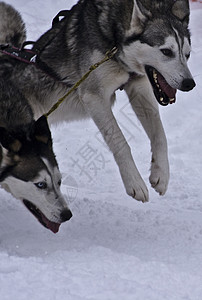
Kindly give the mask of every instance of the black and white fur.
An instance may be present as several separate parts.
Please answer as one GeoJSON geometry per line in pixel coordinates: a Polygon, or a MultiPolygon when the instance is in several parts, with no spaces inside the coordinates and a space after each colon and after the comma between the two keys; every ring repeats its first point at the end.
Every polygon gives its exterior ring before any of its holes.
{"type": "Polygon", "coordinates": [[[121,87],[125,90],[134,111],[141,122],[151,142],[152,157],[150,181],[154,189],[161,195],[165,194],[169,179],[169,168],[167,152],[167,142],[160,118],[157,100],[162,104],[175,102],[175,90],[189,91],[196,85],[187,66],[187,60],[190,54],[190,34],[188,29],[189,15],[189,5],[188,0],[170,0],[166,1],[148,0],[80,0],[68,13],[67,17],[53,27],[38,40],[34,48],[40,50],[38,58],[39,66],[48,66],[49,70],[53,70],[54,76],[48,76],[44,71],[31,66],[16,64],[11,77],[15,81],[21,92],[28,99],[36,118],[47,111],[60,96],[64,95],[68,88],[78,81],[91,65],[104,58],[106,51],[116,46],[118,51],[115,57],[97,69],[61,106],[50,118],[50,122],[67,121],[91,117],[101,132],[105,141],[112,152],[119,169],[127,194],[142,202],[148,201],[148,190],[138,170],[132,157],[130,148],[118,125],[111,108],[115,100],[115,91],[121,87]],[[53,79],[56,73],[59,80],[53,79]]]}
{"type": "MultiPolygon", "coordinates": [[[[35,122],[32,109],[27,100],[11,78],[12,70],[16,61],[2,55],[0,58],[0,184],[5,190],[9,192],[16,198],[21,200],[26,206],[44,226],[56,233],[59,229],[60,224],[65,221],[70,219],[72,215],[60,190],[61,181],[61,177],[52,147],[52,142],[51,133],[45,116],[41,117],[35,122]]],[[[23,29],[23,24],[21,18],[12,7],[8,6],[0,2],[0,9],[6,10],[4,17],[11,18],[11,16],[16,17],[13,28],[14,31],[17,25],[23,29]]],[[[24,30],[21,35],[12,35],[13,31],[9,32],[10,43],[15,42],[20,46],[26,36],[24,30]]],[[[9,42],[7,38],[6,42],[9,42]]]]}

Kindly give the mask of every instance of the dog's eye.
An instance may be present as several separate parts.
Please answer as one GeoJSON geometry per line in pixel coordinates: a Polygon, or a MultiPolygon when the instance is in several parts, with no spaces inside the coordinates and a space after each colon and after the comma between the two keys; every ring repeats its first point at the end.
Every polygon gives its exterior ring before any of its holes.
{"type": "Polygon", "coordinates": [[[61,178],[58,182],[58,185],[61,186],[62,181],[61,178]]]}
{"type": "Polygon", "coordinates": [[[187,60],[190,58],[190,53],[186,55],[185,56],[187,60]]]}
{"type": "Polygon", "coordinates": [[[40,189],[46,189],[47,187],[47,183],[45,182],[37,182],[39,183],[35,183],[35,186],[40,189]]]}
{"type": "Polygon", "coordinates": [[[169,57],[173,57],[174,55],[172,50],[168,49],[161,49],[161,51],[165,56],[169,57]]]}

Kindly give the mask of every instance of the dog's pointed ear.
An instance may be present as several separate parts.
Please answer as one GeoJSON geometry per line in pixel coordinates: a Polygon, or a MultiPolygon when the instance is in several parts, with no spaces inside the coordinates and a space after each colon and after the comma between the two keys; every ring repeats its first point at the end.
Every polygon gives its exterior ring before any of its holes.
{"type": "Polygon", "coordinates": [[[22,146],[22,143],[16,138],[9,133],[5,128],[1,127],[0,128],[0,142],[3,148],[7,149],[8,150],[17,153],[19,152],[22,146]]]}
{"type": "Polygon", "coordinates": [[[129,30],[127,31],[127,35],[136,34],[141,34],[144,29],[145,22],[147,21],[150,16],[151,18],[151,12],[146,9],[140,2],[139,0],[134,0],[134,2],[130,26],[129,30]]]}
{"type": "Polygon", "coordinates": [[[175,1],[172,7],[172,14],[180,20],[183,24],[183,25],[187,27],[189,22],[190,9],[189,5],[189,1],[187,0],[178,0],[176,1],[175,1]]]}
{"type": "Polygon", "coordinates": [[[52,142],[51,133],[48,125],[47,118],[43,115],[35,122],[34,127],[34,135],[37,141],[42,143],[47,144],[51,142],[52,142]]]}

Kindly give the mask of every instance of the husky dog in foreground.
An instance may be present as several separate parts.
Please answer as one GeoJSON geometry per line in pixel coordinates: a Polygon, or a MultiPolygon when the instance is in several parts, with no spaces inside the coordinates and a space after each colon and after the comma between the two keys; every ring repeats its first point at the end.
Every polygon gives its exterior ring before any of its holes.
{"type": "MultiPolygon", "coordinates": [[[[71,10],[66,11],[65,18],[58,22],[36,42],[33,48],[36,53],[36,66],[19,63],[15,64],[11,77],[23,95],[29,102],[36,118],[46,112],[55,102],[61,96],[86,73],[91,65],[103,59],[106,52],[116,46],[118,50],[114,57],[94,71],[85,82],[81,84],[50,118],[50,122],[67,121],[91,117],[94,121],[111,151],[118,166],[127,194],[142,202],[148,201],[148,190],[133,160],[130,148],[123,135],[112,112],[116,90],[120,88],[125,90],[133,109],[143,126],[150,140],[152,153],[150,182],[153,188],[161,195],[165,194],[169,179],[169,167],[167,153],[167,142],[158,111],[158,103],[165,105],[176,102],[176,89],[187,92],[193,89],[195,84],[187,65],[187,61],[190,55],[190,34],[188,29],[189,15],[189,0],[80,0],[71,10]]],[[[16,23],[13,40],[23,33],[19,31],[21,24],[16,23]]],[[[14,20],[11,16],[6,20],[8,29],[14,20]]],[[[1,33],[6,41],[6,30],[1,33]]]]}
{"type": "MultiPolygon", "coordinates": [[[[45,115],[34,121],[33,112],[29,103],[12,80],[12,71],[16,61],[2,55],[0,57],[0,185],[15,197],[23,201],[24,204],[45,227],[56,233],[59,229],[61,223],[71,218],[71,213],[60,190],[61,177],[52,147],[52,142],[51,135],[45,115]]],[[[21,18],[10,6],[0,3],[0,19],[4,21],[13,16],[15,17],[10,24],[13,28],[10,32],[8,26],[8,40],[3,40],[3,42],[9,42],[19,46],[25,35],[21,18]],[[13,35],[12,30],[15,30],[17,25],[21,25],[22,31],[19,35],[13,35]]],[[[0,29],[6,30],[1,27],[5,24],[0,23],[0,29]]]]}

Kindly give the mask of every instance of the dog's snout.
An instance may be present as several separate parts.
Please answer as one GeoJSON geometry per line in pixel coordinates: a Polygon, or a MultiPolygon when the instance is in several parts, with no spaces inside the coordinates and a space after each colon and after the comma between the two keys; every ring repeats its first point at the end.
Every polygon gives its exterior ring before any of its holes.
{"type": "Polygon", "coordinates": [[[194,80],[191,78],[191,79],[189,78],[187,79],[185,79],[182,81],[181,88],[182,91],[189,91],[193,89],[196,85],[194,80]]]}
{"type": "Polygon", "coordinates": [[[63,222],[67,221],[71,219],[72,215],[71,211],[68,209],[66,209],[62,211],[60,217],[61,217],[61,221],[63,222]]]}

